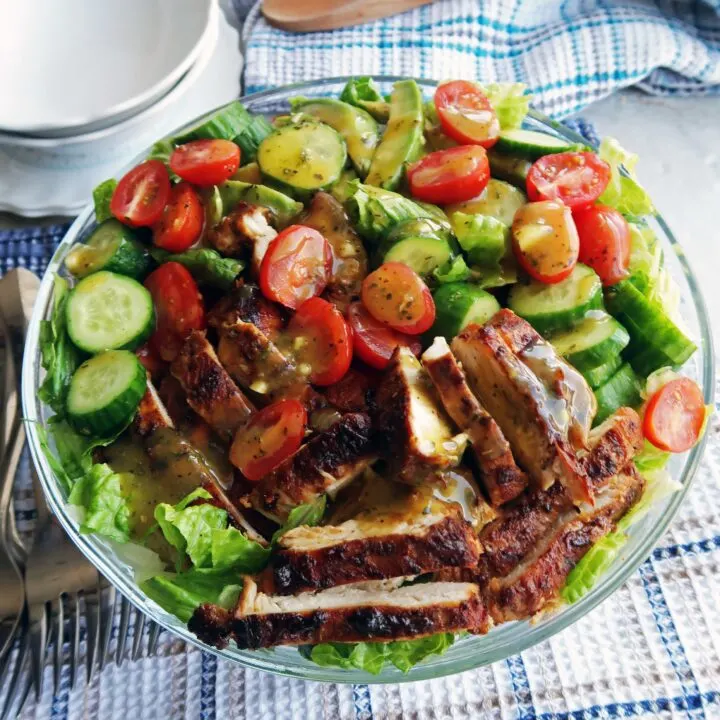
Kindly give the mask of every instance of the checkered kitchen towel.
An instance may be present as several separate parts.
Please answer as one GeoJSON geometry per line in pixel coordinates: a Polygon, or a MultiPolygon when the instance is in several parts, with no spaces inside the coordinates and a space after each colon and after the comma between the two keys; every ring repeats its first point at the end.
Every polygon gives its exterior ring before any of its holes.
{"type": "MultiPolygon", "coordinates": [[[[246,25],[246,92],[322,77],[367,74],[407,75],[430,79],[456,77],[525,82],[536,96],[536,108],[556,117],[566,116],[621,87],[635,85],[654,94],[720,93],[720,0],[442,0],[386,19],[340,30],[303,34],[288,33],[271,27],[260,15],[258,2],[250,9],[246,25]]],[[[248,13],[248,0],[233,0],[239,14],[248,13]]]]}

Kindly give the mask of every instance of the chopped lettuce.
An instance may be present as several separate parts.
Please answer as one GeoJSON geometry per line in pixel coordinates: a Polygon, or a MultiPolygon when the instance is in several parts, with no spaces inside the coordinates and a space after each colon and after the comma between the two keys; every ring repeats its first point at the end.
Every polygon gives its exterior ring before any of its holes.
{"type": "Polygon", "coordinates": [[[67,332],[65,307],[69,294],[68,281],[57,274],[54,279],[54,305],[50,320],[42,320],[40,324],[40,339],[41,363],[46,372],[46,376],[38,392],[39,399],[48,405],[61,417],[65,414],[65,402],[71,378],[82,360],[81,354],[71,341],[67,332]]]}
{"type": "Polygon", "coordinates": [[[69,503],[84,508],[84,517],[80,527],[80,533],[95,533],[123,543],[129,541],[130,531],[129,521],[130,510],[122,487],[121,476],[105,464],[94,464],[87,473],[75,482],[68,499],[69,503]]]}
{"type": "Polygon", "coordinates": [[[230,526],[224,529],[212,531],[211,558],[213,567],[220,570],[232,568],[241,568],[242,572],[252,574],[258,572],[264,568],[268,561],[271,549],[249,539],[235,527],[230,526]]]}
{"type": "Polygon", "coordinates": [[[340,100],[365,110],[379,122],[387,122],[389,115],[389,109],[390,105],[387,99],[383,97],[374,81],[371,77],[363,76],[365,77],[353,78],[348,81],[340,96],[340,100]]]}
{"type": "Polygon", "coordinates": [[[671,457],[671,453],[658,449],[648,441],[644,440],[643,445],[640,451],[634,458],[634,462],[639,472],[643,474],[649,471],[663,469],[671,457]]]}
{"type": "Polygon", "coordinates": [[[635,167],[639,156],[625,150],[615,138],[607,137],[602,140],[598,153],[599,157],[608,163],[611,169],[611,178],[608,186],[600,197],[599,201],[616,209],[624,215],[634,218],[655,213],[655,209],[649,196],[636,180],[635,167]],[[621,166],[626,171],[628,175],[621,174],[621,166]]]}
{"type": "Polygon", "coordinates": [[[459,255],[433,271],[433,278],[440,284],[444,284],[463,281],[469,278],[470,274],[470,270],[467,265],[463,256],[459,255]]]}
{"type": "Polygon", "coordinates": [[[405,674],[415,665],[434,654],[444,654],[455,642],[455,635],[451,633],[441,633],[428,637],[405,641],[397,641],[386,643],[371,642],[355,643],[325,643],[314,646],[308,656],[317,664],[322,666],[339,667],[345,669],[358,669],[377,675],[386,663],[391,663],[405,674]]]}
{"type": "Polygon", "coordinates": [[[457,239],[471,264],[490,268],[497,267],[505,255],[508,249],[510,231],[509,227],[499,220],[489,215],[475,214],[468,214],[460,212],[456,212],[451,215],[450,220],[457,239]]]}
{"type": "Polygon", "coordinates": [[[292,509],[284,525],[274,533],[271,541],[274,545],[280,537],[290,530],[303,525],[313,526],[319,524],[323,517],[326,509],[327,499],[325,495],[323,495],[312,503],[300,505],[292,509]]]}
{"type": "Polygon", "coordinates": [[[178,254],[173,254],[158,248],[152,248],[150,252],[152,256],[158,263],[171,262],[178,262],[189,270],[193,277],[200,285],[216,287],[224,291],[229,291],[238,275],[244,268],[244,262],[238,259],[222,257],[217,251],[209,248],[194,248],[178,254]]]}
{"type": "Polygon", "coordinates": [[[93,197],[96,220],[97,223],[101,223],[113,216],[110,210],[110,203],[115,189],[118,183],[113,177],[96,186],[93,192],[93,197]]]}
{"type": "Polygon", "coordinates": [[[484,289],[495,288],[518,282],[518,270],[513,258],[507,258],[497,266],[492,268],[485,268],[478,266],[471,266],[468,281],[484,289]]]}
{"type": "Polygon", "coordinates": [[[498,118],[502,130],[520,128],[529,110],[529,106],[533,96],[527,93],[527,86],[522,83],[492,83],[479,86],[490,102],[498,118]]]}
{"type": "Polygon", "coordinates": [[[662,267],[663,254],[654,232],[649,226],[636,223],[630,223],[631,241],[631,251],[628,269],[630,273],[631,282],[644,294],[649,294],[650,290],[654,288],[662,267]]]}

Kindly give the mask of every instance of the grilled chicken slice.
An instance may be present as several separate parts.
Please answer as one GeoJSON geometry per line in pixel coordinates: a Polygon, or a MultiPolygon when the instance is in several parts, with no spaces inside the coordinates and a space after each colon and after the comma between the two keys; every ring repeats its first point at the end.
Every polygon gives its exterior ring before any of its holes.
{"type": "MultiPolygon", "coordinates": [[[[473,324],[465,328],[452,342],[452,351],[461,363],[472,391],[495,420],[508,440],[518,462],[526,470],[541,489],[547,489],[557,480],[567,487],[572,498],[577,502],[591,501],[592,495],[589,480],[580,464],[573,446],[569,439],[570,413],[567,401],[555,391],[563,384],[560,367],[555,385],[548,387],[545,369],[540,377],[509,346],[498,327],[499,322],[509,311],[503,310],[489,323],[483,326],[473,324]]],[[[533,357],[532,366],[539,365],[549,353],[555,353],[546,343],[533,357]]],[[[578,392],[590,392],[583,380],[578,392]]],[[[545,367],[550,368],[555,365],[554,360],[545,367]]],[[[530,356],[525,349],[525,361],[530,356]]]]}
{"type": "Polygon", "coordinates": [[[595,506],[569,517],[544,538],[528,556],[508,575],[490,580],[485,590],[491,614],[496,622],[527,618],[538,612],[548,603],[555,599],[571,571],[594,543],[615,529],[617,521],[639,500],[644,489],[644,481],[631,464],[621,473],[613,477],[605,488],[597,495],[595,506]]]}
{"type": "Polygon", "coordinates": [[[497,507],[517,497],[527,487],[527,475],[516,465],[508,442],[497,424],[473,394],[468,385],[462,370],[452,354],[445,338],[438,337],[422,357],[422,362],[432,381],[448,414],[462,432],[466,433],[472,446],[486,491],[492,505],[497,507]]]}
{"type": "Polygon", "coordinates": [[[368,272],[368,258],[364,245],[354,230],[341,204],[327,192],[317,192],[307,210],[301,217],[299,222],[320,232],[327,240],[333,251],[333,274],[325,292],[326,297],[344,312],[351,300],[359,296],[362,282],[368,272]]]}
{"type": "Polygon", "coordinates": [[[171,367],[171,372],[180,382],[186,394],[188,404],[196,412],[221,436],[230,439],[238,428],[244,424],[254,410],[253,406],[232,380],[219,360],[212,346],[201,331],[193,331],[188,337],[171,367]]]}
{"type": "Polygon", "coordinates": [[[379,432],[387,444],[388,453],[399,480],[412,484],[422,483],[429,474],[455,466],[459,463],[467,442],[466,434],[454,434],[449,421],[436,397],[431,381],[418,360],[408,348],[400,346],[395,351],[376,393],[376,421],[379,432]]]}
{"type": "Polygon", "coordinates": [[[368,580],[392,578],[433,572],[445,567],[471,567],[477,564],[481,548],[477,536],[470,523],[466,522],[452,505],[446,505],[445,512],[421,513],[410,519],[396,514],[381,514],[369,519],[349,520],[337,526],[298,527],[284,534],[279,543],[279,551],[273,562],[274,588],[279,595],[309,590],[316,590],[368,580]]]}
{"type": "Polygon", "coordinates": [[[251,506],[268,517],[281,522],[285,520],[293,507],[312,502],[325,493],[333,495],[363,472],[376,458],[370,418],[363,413],[348,413],[326,431],[318,433],[273,471],[258,482],[248,498],[251,506]]]}
{"type": "Polygon", "coordinates": [[[241,649],[328,642],[383,641],[413,639],[438,633],[465,630],[485,633],[489,628],[487,613],[477,586],[471,583],[427,583],[383,590],[365,586],[344,586],[315,593],[305,593],[295,596],[270,596],[259,592],[252,578],[245,578],[240,600],[233,614],[211,605],[201,605],[190,620],[189,627],[200,639],[219,647],[224,646],[229,638],[233,638],[241,649]]]}
{"type": "Polygon", "coordinates": [[[216,329],[226,325],[233,326],[237,320],[254,324],[270,341],[275,342],[284,326],[286,318],[282,308],[264,297],[259,287],[253,283],[237,282],[232,291],[219,300],[208,314],[207,319],[208,325],[216,329]]]}
{"type": "Polygon", "coordinates": [[[141,400],[138,408],[134,423],[134,428],[137,434],[142,437],[146,437],[159,428],[174,428],[174,424],[158,393],[149,377],[148,376],[146,391],[141,400]]]}
{"type": "Polygon", "coordinates": [[[267,208],[240,201],[233,211],[212,229],[208,236],[210,242],[221,255],[232,257],[244,257],[250,255],[252,259],[252,266],[255,273],[259,273],[260,265],[270,243],[278,234],[271,224],[272,214],[267,208]]]}

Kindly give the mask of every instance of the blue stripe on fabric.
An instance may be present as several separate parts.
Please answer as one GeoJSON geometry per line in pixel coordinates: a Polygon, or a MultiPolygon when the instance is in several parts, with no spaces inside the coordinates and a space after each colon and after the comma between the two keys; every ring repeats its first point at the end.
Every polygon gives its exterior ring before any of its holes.
{"type": "Polygon", "coordinates": [[[355,720],[373,720],[372,704],[369,686],[365,684],[353,684],[352,688],[355,713],[355,720]]]}
{"type": "Polygon", "coordinates": [[[713,537],[687,543],[657,548],[652,552],[652,558],[659,561],[688,556],[707,553],[720,549],[720,535],[713,537]]]}
{"type": "Polygon", "coordinates": [[[208,653],[202,653],[201,668],[200,709],[200,716],[201,720],[215,720],[216,714],[216,682],[217,660],[215,656],[208,653]]]}
{"type": "Polygon", "coordinates": [[[651,559],[644,562],[639,569],[639,574],[653,614],[660,637],[683,691],[685,703],[680,706],[689,711],[700,708],[700,712],[697,717],[705,717],[703,705],[700,699],[699,687],[673,619],[651,559]]]}
{"type": "Polygon", "coordinates": [[[519,716],[519,720],[536,720],[536,712],[533,702],[529,679],[525,665],[522,656],[518,654],[507,658],[506,663],[509,673],[514,697],[518,708],[519,716]]]}
{"type": "Polygon", "coordinates": [[[51,720],[67,720],[69,713],[70,673],[70,665],[64,664],[61,672],[60,683],[57,692],[52,699],[50,711],[50,716],[51,720]]]}

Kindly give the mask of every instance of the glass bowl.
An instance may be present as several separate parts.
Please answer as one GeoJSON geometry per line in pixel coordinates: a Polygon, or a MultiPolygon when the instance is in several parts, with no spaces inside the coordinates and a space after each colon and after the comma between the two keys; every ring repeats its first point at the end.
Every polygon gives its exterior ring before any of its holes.
{"type": "MultiPolygon", "coordinates": [[[[232,647],[220,650],[204,645],[176,618],[168,614],[141,592],[134,579],[132,569],[121,557],[121,547],[94,536],[79,534],[77,520],[66,504],[66,498],[40,447],[38,426],[47,422],[49,411],[38,399],[37,391],[42,379],[38,344],[40,320],[48,317],[51,305],[53,278],[73,244],[85,238],[94,225],[94,209],[90,204],[74,222],[52,258],[41,284],[28,333],[22,375],[22,398],[29,444],[50,507],[72,539],[105,577],[150,618],[186,641],[227,660],[256,669],[314,681],[360,683],[392,683],[430,679],[460,672],[504,659],[554,635],[582,617],[619,588],[646,558],[668,527],[689,489],[703,452],[705,438],[687,454],[673,458],[669,469],[682,485],[682,489],[661,502],[629,531],[630,537],[621,554],[593,589],[576,603],[533,622],[515,622],[499,626],[485,636],[460,638],[444,655],[432,657],[404,674],[391,666],[375,677],[362,671],[320,667],[305,658],[294,648],[277,648],[273,650],[245,651],[232,647]]],[[[657,216],[651,223],[665,249],[665,261],[682,293],[681,313],[690,333],[698,343],[699,349],[683,370],[701,385],[706,403],[713,402],[714,372],[710,322],[697,282],[680,247],[661,217],[657,216]]],[[[271,115],[288,111],[288,98],[299,95],[314,97],[333,95],[338,96],[348,78],[330,78],[257,93],[242,99],[250,111],[271,115]]],[[[536,112],[530,112],[525,124],[527,128],[540,130],[578,142],[586,141],[563,126],[536,112]]],[[[375,78],[383,91],[388,93],[393,82],[403,78],[384,76],[375,78]]],[[[431,97],[435,82],[419,81],[425,94],[431,97]]]]}

